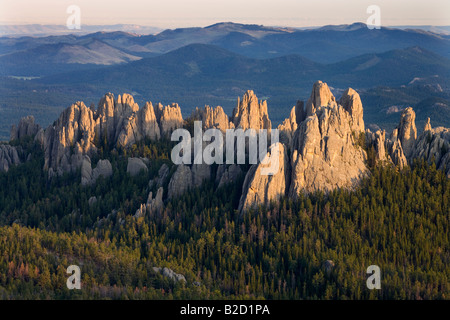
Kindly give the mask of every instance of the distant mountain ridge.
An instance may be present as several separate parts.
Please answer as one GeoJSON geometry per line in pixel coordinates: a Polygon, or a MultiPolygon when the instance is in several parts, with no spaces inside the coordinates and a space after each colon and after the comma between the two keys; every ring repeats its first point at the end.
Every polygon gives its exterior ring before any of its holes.
{"type": "Polygon", "coordinates": [[[168,29],[156,34],[143,35],[127,32],[98,32],[80,35],[63,35],[38,38],[22,37],[16,38],[4,37],[0,38],[0,54],[12,53],[25,48],[31,49],[43,44],[62,42],[72,44],[76,44],[89,38],[101,40],[112,46],[135,56],[146,57],[164,54],[184,46],[195,43],[212,44],[233,52],[252,58],[270,58],[293,54],[298,54],[320,63],[331,63],[368,53],[379,53],[391,50],[419,45],[429,50],[450,58],[450,39],[444,35],[421,30],[383,28],[370,30],[362,23],[355,23],[350,25],[330,26],[303,30],[288,28],[230,23],[219,23],[203,28],[198,27],[190,28],[168,29]]]}
{"type": "Polygon", "coordinates": [[[64,43],[48,44],[44,44],[40,46],[0,56],[0,74],[5,75],[20,75],[27,74],[40,76],[48,74],[53,74],[55,69],[61,72],[80,69],[80,65],[105,65],[120,64],[141,59],[141,57],[129,54],[106,43],[98,39],[91,38],[77,44],[64,43]]]}

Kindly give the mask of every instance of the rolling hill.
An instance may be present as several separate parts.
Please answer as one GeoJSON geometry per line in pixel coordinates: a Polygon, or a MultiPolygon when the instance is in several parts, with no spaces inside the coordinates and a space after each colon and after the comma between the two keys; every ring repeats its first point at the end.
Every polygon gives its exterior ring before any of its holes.
{"type": "Polygon", "coordinates": [[[28,76],[40,76],[52,74],[57,70],[63,72],[72,70],[87,69],[94,67],[96,65],[108,65],[124,63],[141,59],[140,57],[134,56],[111,46],[104,42],[97,39],[89,39],[83,43],[77,44],[58,43],[56,44],[47,44],[1,56],[0,59],[0,74],[5,75],[28,76]]]}
{"type": "MultiPolygon", "coordinates": [[[[141,35],[133,33],[120,31],[116,32],[97,32],[85,35],[66,35],[42,37],[21,37],[17,38],[5,37],[0,38],[0,56],[9,54],[30,55],[31,52],[19,53],[24,50],[51,50],[52,46],[42,48],[43,45],[58,44],[81,46],[90,41],[100,41],[112,47],[114,52],[118,50],[135,57],[152,57],[170,52],[191,44],[212,44],[227,50],[250,58],[267,59],[295,54],[319,63],[329,64],[366,54],[377,54],[387,51],[417,46],[427,49],[450,59],[450,40],[448,36],[422,30],[385,28],[370,30],[362,23],[338,26],[328,26],[317,28],[300,30],[291,28],[268,27],[259,25],[247,25],[228,22],[215,24],[207,27],[183,28],[171,30],[166,30],[157,34],[141,35]]],[[[57,66],[49,65],[43,75],[65,72],[67,68],[62,64],[57,66]]],[[[13,71],[20,66],[21,58],[14,67],[14,59],[9,59],[9,70],[13,71]]],[[[100,48],[99,56],[104,54],[100,48]]],[[[70,53],[66,59],[70,62],[70,53]]]]}

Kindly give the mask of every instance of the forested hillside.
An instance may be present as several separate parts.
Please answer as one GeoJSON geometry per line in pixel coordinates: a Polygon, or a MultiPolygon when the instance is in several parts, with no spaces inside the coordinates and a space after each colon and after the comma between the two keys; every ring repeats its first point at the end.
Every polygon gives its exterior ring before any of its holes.
{"type": "Polygon", "coordinates": [[[148,184],[149,179],[155,177],[162,163],[168,163],[170,144],[159,142],[141,142],[127,150],[109,151],[106,144],[100,151],[101,157],[110,159],[114,174],[108,179],[100,178],[94,186],[81,186],[79,173],[69,174],[50,180],[42,169],[44,159],[41,149],[31,141],[21,142],[25,155],[31,154],[31,160],[0,174],[0,299],[65,298],[73,299],[120,298],[146,299],[155,298],[215,299],[223,298],[308,299],[448,299],[450,292],[449,214],[450,182],[444,173],[422,160],[400,171],[392,166],[372,166],[369,176],[354,191],[336,190],[327,195],[319,192],[293,200],[285,197],[269,206],[250,210],[243,214],[236,210],[241,192],[242,181],[216,189],[213,181],[169,201],[163,211],[138,218],[132,216],[152,189],[148,184]],[[148,172],[132,177],[127,173],[125,152],[145,156],[151,160],[148,172]],[[69,291],[66,287],[66,268],[72,264],[80,265],[82,274],[82,290],[69,291]],[[381,266],[382,290],[368,290],[366,286],[366,268],[373,264],[381,266]],[[167,267],[185,276],[186,282],[174,282],[154,271],[152,267],[167,267]],[[98,201],[89,203],[94,195],[98,201]]]}

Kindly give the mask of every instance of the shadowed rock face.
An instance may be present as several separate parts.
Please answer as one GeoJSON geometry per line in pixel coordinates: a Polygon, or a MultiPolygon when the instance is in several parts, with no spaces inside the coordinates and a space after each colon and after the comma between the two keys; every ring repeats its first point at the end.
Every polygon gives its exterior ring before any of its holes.
{"type": "Polygon", "coordinates": [[[391,163],[397,166],[401,169],[407,166],[407,160],[404,154],[402,146],[397,134],[398,130],[396,128],[391,136],[391,139],[386,138],[385,131],[378,130],[374,133],[367,129],[365,133],[366,137],[366,142],[369,147],[373,146],[375,153],[375,161],[379,163],[391,163]]]}
{"type": "Polygon", "coordinates": [[[92,170],[90,158],[85,155],[81,163],[81,185],[91,185],[96,183],[97,179],[101,176],[107,178],[111,176],[113,172],[111,163],[107,160],[99,160],[96,167],[92,170]]]}
{"type": "Polygon", "coordinates": [[[0,144],[0,171],[2,171],[7,172],[11,166],[20,164],[21,163],[17,149],[18,148],[8,145],[6,145],[0,144]]]}
{"type": "Polygon", "coordinates": [[[410,154],[410,159],[425,159],[430,163],[434,162],[439,170],[444,170],[450,179],[450,129],[442,127],[434,128],[431,127],[430,119],[428,119],[423,133],[418,137],[410,154]]]}
{"type": "Polygon", "coordinates": [[[376,152],[376,160],[380,162],[389,162],[401,168],[405,167],[415,159],[425,159],[430,163],[434,162],[439,170],[444,170],[450,179],[450,129],[441,127],[433,129],[429,117],[425,123],[423,132],[418,138],[415,120],[415,113],[412,108],[408,107],[402,112],[399,124],[393,131],[389,139],[385,137],[385,133],[380,131],[373,133],[369,130],[366,130],[366,141],[369,146],[373,146],[376,152]]]}
{"type": "Polygon", "coordinates": [[[128,172],[131,176],[135,176],[137,175],[142,171],[140,170],[148,171],[148,169],[146,165],[142,159],[138,158],[128,158],[127,169],[127,174],[128,172]]]}
{"type": "Polygon", "coordinates": [[[192,166],[184,165],[178,165],[176,170],[171,179],[168,186],[168,199],[178,196],[182,194],[190,188],[199,187],[205,180],[209,180],[211,177],[211,166],[204,164],[193,164],[192,166]]]}
{"type": "Polygon", "coordinates": [[[19,122],[18,126],[12,125],[10,133],[10,140],[15,140],[20,139],[26,136],[32,136],[36,135],[41,128],[38,124],[35,123],[35,120],[33,116],[28,116],[23,118],[19,121],[19,122]]]}
{"type": "Polygon", "coordinates": [[[278,127],[279,133],[280,134],[279,138],[282,143],[287,146],[291,146],[292,142],[293,136],[298,127],[299,123],[304,120],[305,116],[304,109],[304,105],[303,101],[298,101],[296,105],[292,108],[290,113],[289,118],[285,119],[278,127]]]}
{"type": "Polygon", "coordinates": [[[286,151],[282,143],[272,144],[270,152],[268,153],[278,152],[278,170],[272,175],[265,175],[261,173],[262,169],[269,166],[261,163],[253,165],[252,166],[246,176],[243,186],[243,192],[240,201],[238,211],[246,210],[256,205],[267,204],[272,200],[276,200],[285,195],[289,180],[289,163],[286,151]]]}

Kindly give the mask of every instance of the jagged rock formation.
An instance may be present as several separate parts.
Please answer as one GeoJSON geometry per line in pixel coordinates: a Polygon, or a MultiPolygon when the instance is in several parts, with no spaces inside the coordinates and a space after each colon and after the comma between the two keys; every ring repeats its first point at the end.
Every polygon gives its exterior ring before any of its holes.
{"type": "MultiPolygon", "coordinates": [[[[292,108],[288,118],[278,126],[281,142],[271,145],[267,156],[272,156],[276,146],[279,160],[278,169],[273,175],[265,175],[261,173],[267,165],[261,163],[252,166],[245,176],[239,210],[245,210],[256,205],[266,205],[284,195],[295,197],[301,192],[309,193],[318,190],[330,191],[336,188],[352,188],[369,173],[366,164],[367,157],[360,140],[360,133],[365,132],[367,145],[375,151],[375,161],[382,163],[392,163],[402,168],[414,159],[421,158],[432,161],[450,177],[450,131],[445,128],[432,128],[429,118],[422,133],[418,138],[415,122],[415,114],[412,108],[406,108],[402,113],[399,125],[388,138],[385,132],[377,128],[372,132],[364,127],[362,103],[357,92],[349,87],[337,102],[326,83],[319,81],[314,84],[310,97],[305,104],[301,100],[292,108]]],[[[175,129],[183,126],[184,122],[178,104],[167,106],[159,104],[154,107],[149,101],[140,109],[131,95],[124,94],[115,100],[113,94],[108,93],[100,100],[97,109],[92,105],[88,108],[80,101],[66,109],[55,123],[44,130],[34,123],[34,118],[28,117],[21,120],[17,127],[13,126],[11,132],[11,140],[31,135],[43,146],[45,157],[45,168],[50,176],[81,168],[81,180],[83,185],[91,185],[101,176],[107,177],[112,175],[112,167],[108,160],[100,160],[93,170],[90,158],[100,147],[127,147],[145,138],[153,140],[168,138],[175,129]]],[[[247,91],[237,105],[229,119],[221,107],[197,109],[193,112],[191,120],[202,120],[204,129],[217,128],[223,132],[231,128],[272,130],[266,102],[260,102],[253,91],[247,91]]],[[[211,179],[211,167],[205,164],[179,165],[168,183],[168,199],[179,196],[190,188],[198,187],[206,180],[211,179]]],[[[160,212],[163,207],[163,189],[170,175],[169,166],[163,165],[158,172],[158,176],[149,182],[149,188],[159,188],[154,199],[151,191],[146,204],[141,205],[135,216],[142,216],[147,212],[160,212]]],[[[222,165],[218,167],[215,177],[218,188],[235,181],[242,173],[240,165],[222,165]]],[[[17,149],[8,145],[0,145],[0,170],[7,170],[12,165],[20,163],[17,149]]],[[[127,171],[134,176],[142,170],[147,170],[146,159],[129,157],[127,171]]]]}
{"type": "Polygon", "coordinates": [[[169,183],[168,196],[169,199],[173,197],[181,194],[192,186],[192,173],[190,167],[182,164],[178,166],[174,174],[173,174],[169,183]]]}
{"type": "Polygon", "coordinates": [[[155,198],[153,198],[153,193],[151,192],[149,193],[147,201],[145,204],[141,204],[140,208],[138,209],[137,210],[134,216],[136,218],[143,217],[147,213],[156,213],[154,212],[160,213],[164,207],[163,198],[163,189],[161,186],[157,191],[155,198]]]}
{"type": "Polygon", "coordinates": [[[170,199],[176,196],[180,195],[190,188],[197,187],[201,185],[203,181],[210,179],[211,175],[211,166],[204,164],[193,164],[192,166],[182,165],[178,165],[177,169],[171,178],[168,188],[168,198],[170,199]]]}
{"type": "Polygon", "coordinates": [[[158,188],[162,187],[164,184],[169,175],[169,167],[165,164],[163,164],[160,168],[158,172],[158,176],[156,178],[149,181],[149,188],[152,188],[154,184],[158,188]]]}
{"type": "Polygon", "coordinates": [[[417,139],[413,149],[410,155],[410,159],[425,159],[430,163],[434,162],[437,168],[445,171],[448,177],[450,178],[450,129],[441,127],[433,129],[431,128],[430,119],[428,118],[424,131],[417,139]]]}
{"type": "Polygon", "coordinates": [[[147,201],[146,206],[147,204],[147,211],[152,212],[161,212],[161,209],[162,211],[164,205],[163,200],[163,189],[161,186],[157,191],[155,198],[153,198],[152,192],[150,192],[147,201]]]}
{"type": "Polygon", "coordinates": [[[44,143],[45,159],[44,170],[52,169],[60,173],[75,170],[82,164],[79,160],[81,155],[90,155],[97,150],[93,143],[95,135],[95,126],[94,115],[91,109],[85,106],[84,102],[77,102],[65,110],[56,122],[54,126],[49,126],[45,131],[44,143]]]}
{"type": "Polygon", "coordinates": [[[128,172],[131,176],[135,176],[137,175],[142,171],[140,170],[148,171],[148,169],[146,165],[142,159],[138,158],[128,158],[127,169],[127,174],[128,172]]]}
{"type": "Polygon", "coordinates": [[[444,170],[450,178],[450,130],[442,127],[432,129],[429,117],[425,124],[423,133],[417,138],[417,131],[415,123],[415,113],[410,106],[402,112],[399,124],[393,131],[389,139],[386,138],[384,132],[378,131],[373,133],[366,129],[366,140],[369,146],[374,146],[377,161],[390,161],[401,169],[405,167],[415,159],[425,159],[430,163],[434,162],[439,169],[444,170]],[[382,151],[385,147],[385,152],[382,151]]]}
{"type": "Polygon", "coordinates": [[[15,140],[20,139],[26,136],[33,136],[37,134],[37,133],[41,128],[37,123],[36,125],[35,120],[33,116],[28,116],[20,119],[18,126],[12,125],[10,132],[10,140],[15,140]]]}
{"type": "Polygon", "coordinates": [[[186,279],[185,279],[184,275],[176,273],[172,270],[166,267],[162,268],[157,267],[153,267],[154,272],[162,274],[165,277],[177,282],[181,281],[186,283],[186,279]]]}
{"type": "Polygon", "coordinates": [[[160,130],[153,106],[150,102],[147,102],[143,108],[139,109],[132,96],[128,94],[119,95],[115,102],[113,93],[108,93],[100,100],[95,117],[97,119],[96,128],[96,133],[100,139],[106,139],[109,143],[113,142],[122,147],[126,147],[147,137],[153,140],[158,140],[160,137],[160,130]]]}
{"type": "Polygon", "coordinates": [[[226,185],[235,181],[242,174],[242,170],[239,165],[235,164],[232,164],[227,167],[228,166],[221,164],[223,165],[219,165],[216,175],[216,182],[218,182],[218,188],[220,188],[226,185]]]}
{"type": "Polygon", "coordinates": [[[300,122],[304,120],[304,105],[303,101],[298,101],[296,105],[291,110],[289,117],[283,121],[283,123],[278,126],[279,134],[279,140],[286,146],[292,146],[292,139],[294,134],[297,129],[300,122]]]}
{"type": "Polygon", "coordinates": [[[182,117],[181,110],[178,104],[175,103],[170,106],[163,107],[162,103],[156,106],[155,111],[156,116],[159,120],[161,132],[161,136],[169,138],[173,130],[182,127],[184,122],[182,117]]]}
{"type": "Polygon", "coordinates": [[[351,130],[357,133],[364,132],[363,109],[361,100],[359,95],[354,89],[348,88],[344,93],[340,99],[339,104],[343,106],[343,107],[350,115],[352,120],[351,123],[351,130]]]}
{"type": "Polygon", "coordinates": [[[359,98],[355,98],[356,92],[352,93],[353,99],[346,99],[346,108],[336,103],[334,97],[326,84],[319,81],[314,86],[311,96],[306,104],[307,117],[299,126],[294,136],[293,141],[291,160],[292,172],[289,195],[294,197],[300,192],[311,192],[317,190],[329,191],[341,187],[353,187],[366,175],[368,170],[365,164],[366,155],[362,148],[357,145],[351,130],[362,126],[358,115],[357,124],[348,110],[358,110],[361,106],[351,106],[349,102],[359,103],[359,98]]]}
{"type": "Polygon", "coordinates": [[[385,131],[378,130],[374,133],[367,129],[366,132],[366,142],[368,146],[373,146],[375,151],[375,161],[379,163],[388,162],[392,163],[397,166],[401,169],[407,165],[407,161],[402,148],[401,143],[398,139],[395,130],[395,135],[392,136],[393,140],[387,139],[386,136],[385,131]]]}
{"type": "Polygon", "coordinates": [[[276,200],[285,195],[289,180],[289,164],[287,154],[283,144],[277,143],[271,146],[268,156],[272,155],[273,152],[278,152],[278,158],[271,158],[278,163],[278,169],[273,175],[262,174],[261,171],[263,168],[267,168],[271,165],[261,163],[252,165],[245,178],[243,186],[243,192],[240,201],[238,210],[240,211],[245,210],[257,205],[266,204],[273,200],[276,200]]]}
{"type": "Polygon", "coordinates": [[[248,90],[244,95],[242,101],[238,97],[237,107],[233,110],[232,121],[235,128],[240,128],[244,130],[251,128],[257,130],[261,129],[265,129],[270,130],[272,126],[268,114],[266,101],[260,102],[252,90],[248,90]]]}
{"type": "Polygon", "coordinates": [[[159,104],[154,108],[151,102],[147,102],[143,108],[139,109],[132,96],[128,94],[119,95],[115,101],[113,93],[107,93],[100,101],[96,111],[94,106],[88,107],[82,102],[77,102],[62,112],[58,120],[44,131],[39,126],[34,124],[34,118],[30,117],[22,119],[17,128],[13,126],[10,138],[15,139],[27,135],[36,135],[35,140],[42,144],[45,151],[45,162],[44,169],[49,171],[50,176],[76,170],[81,166],[83,156],[92,156],[100,146],[106,144],[121,147],[127,147],[145,138],[157,141],[162,136],[168,137],[174,129],[183,126],[183,121],[180,108],[177,104],[165,107],[159,104]]]}
{"type": "Polygon", "coordinates": [[[9,145],[1,144],[0,145],[0,171],[2,171],[7,172],[11,166],[20,164],[21,163],[19,155],[17,148],[9,145]]]}
{"type": "Polygon", "coordinates": [[[228,129],[234,128],[234,123],[230,122],[228,117],[224,112],[222,107],[218,106],[214,109],[206,105],[204,109],[196,108],[191,117],[196,120],[202,121],[202,130],[206,130],[210,128],[215,128],[220,130],[224,132],[228,129]]]}
{"type": "Polygon", "coordinates": [[[424,132],[426,131],[430,131],[432,130],[430,118],[427,118],[427,121],[424,127],[424,132]]]}
{"type": "Polygon", "coordinates": [[[94,184],[101,175],[106,178],[112,175],[113,172],[111,164],[108,160],[99,160],[96,167],[92,170],[91,162],[89,157],[85,156],[82,161],[81,168],[81,184],[85,186],[94,184]]]}
{"type": "Polygon", "coordinates": [[[408,163],[402,147],[398,139],[396,139],[392,141],[387,141],[388,151],[391,159],[393,163],[401,169],[408,165],[408,163]]]}
{"type": "Polygon", "coordinates": [[[135,143],[147,137],[153,140],[158,140],[160,137],[160,133],[159,126],[157,122],[153,107],[151,103],[147,102],[145,106],[141,109],[135,112],[124,120],[124,125],[117,138],[117,144],[122,147],[126,147],[135,143]]]}
{"type": "MultiPolygon", "coordinates": [[[[305,106],[305,117],[311,116],[315,114],[317,109],[322,106],[336,105],[336,100],[329,88],[327,84],[321,81],[317,81],[313,86],[312,92],[305,106]]],[[[304,121],[303,117],[300,121],[304,121]]]]}
{"type": "Polygon", "coordinates": [[[370,129],[366,129],[365,135],[366,139],[366,144],[371,145],[374,147],[375,153],[375,160],[378,162],[386,161],[387,159],[386,146],[385,148],[386,140],[386,135],[384,130],[378,130],[375,132],[371,132],[370,129]]]}
{"type": "Polygon", "coordinates": [[[417,138],[417,130],[415,124],[415,113],[410,106],[403,111],[401,115],[401,119],[399,125],[397,129],[397,133],[392,134],[397,135],[403,149],[406,158],[409,158],[412,152],[413,152],[414,144],[417,138]]]}

